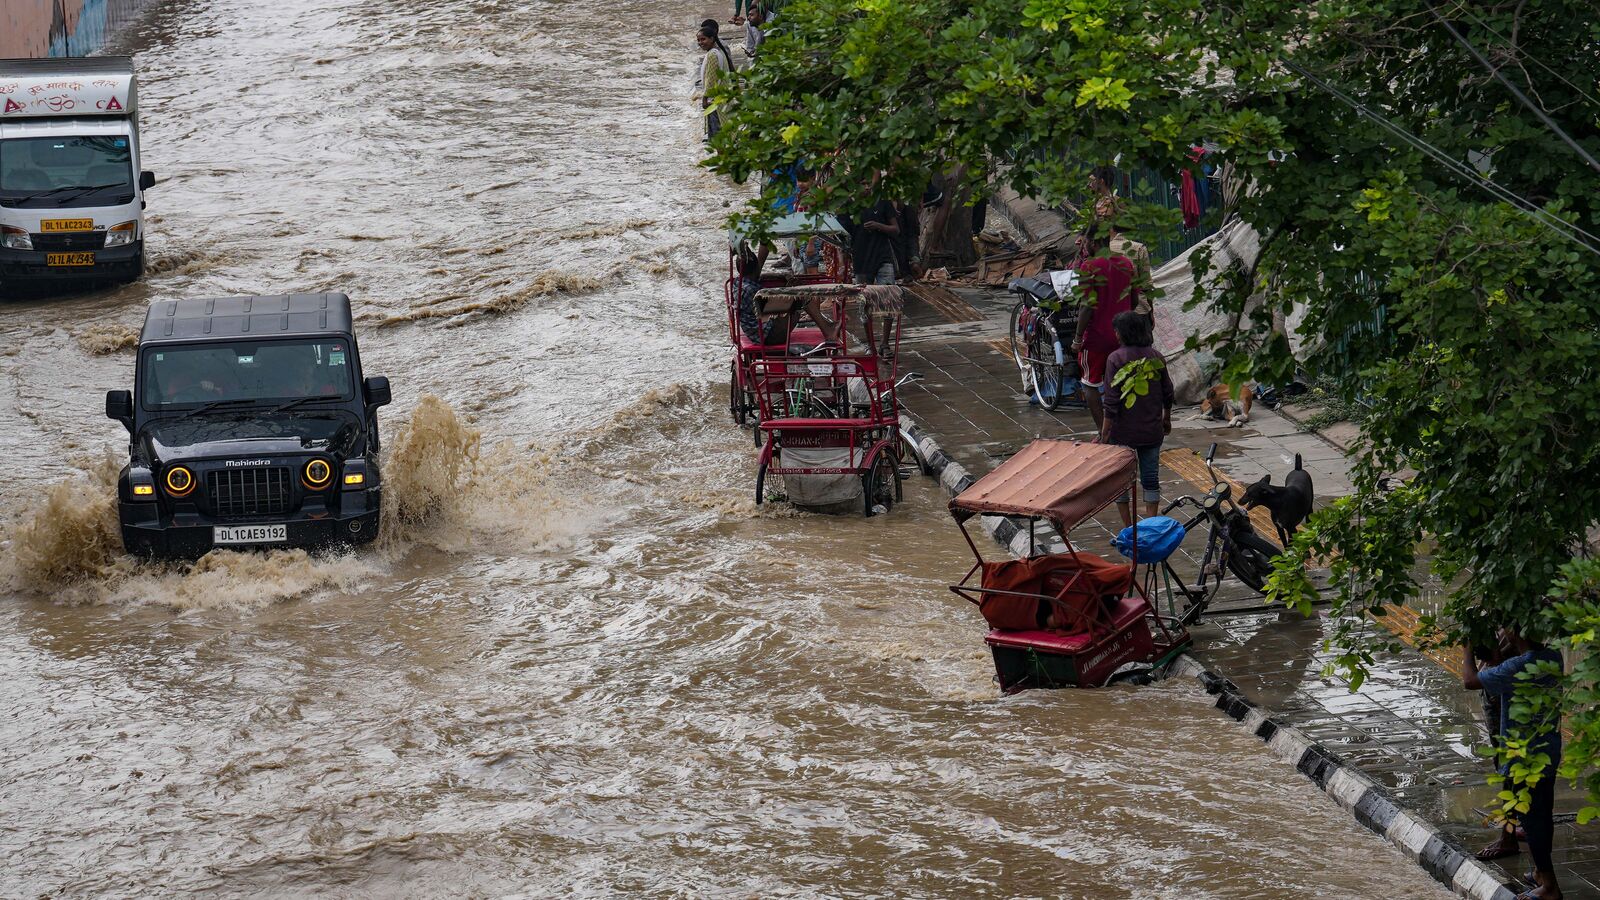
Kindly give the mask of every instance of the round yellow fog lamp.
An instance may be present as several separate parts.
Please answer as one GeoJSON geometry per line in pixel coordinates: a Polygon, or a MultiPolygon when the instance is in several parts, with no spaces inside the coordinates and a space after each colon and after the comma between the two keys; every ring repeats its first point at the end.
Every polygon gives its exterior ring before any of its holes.
{"type": "Polygon", "coordinates": [[[193,490],[195,483],[193,473],[184,466],[173,466],[166,471],[164,481],[168,492],[171,496],[178,497],[185,496],[193,490]]]}
{"type": "Polygon", "coordinates": [[[332,466],[326,461],[321,459],[313,459],[306,464],[303,474],[303,480],[307,487],[319,490],[326,487],[331,483],[333,476],[332,466]]]}

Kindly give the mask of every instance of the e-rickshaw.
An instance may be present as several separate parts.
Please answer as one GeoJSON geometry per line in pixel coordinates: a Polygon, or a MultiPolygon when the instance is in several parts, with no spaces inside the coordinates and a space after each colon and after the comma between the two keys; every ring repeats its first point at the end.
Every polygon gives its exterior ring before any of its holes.
{"type": "Polygon", "coordinates": [[[1069,540],[1070,531],[1127,493],[1131,497],[1138,480],[1136,455],[1124,446],[1037,439],[952,500],[948,506],[978,561],[952,590],[977,605],[992,629],[987,637],[1002,690],[1009,694],[1031,687],[1099,687],[1124,673],[1147,675],[1164,668],[1191,642],[1188,632],[1177,620],[1157,614],[1132,564],[1112,561],[1076,548],[1069,540]],[[986,562],[966,525],[980,514],[1026,518],[1030,545],[1026,558],[986,562]],[[1065,552],[1040,552],[1033,527],[1042,519],[1054,527],[1065,544],[1065,552]]]}

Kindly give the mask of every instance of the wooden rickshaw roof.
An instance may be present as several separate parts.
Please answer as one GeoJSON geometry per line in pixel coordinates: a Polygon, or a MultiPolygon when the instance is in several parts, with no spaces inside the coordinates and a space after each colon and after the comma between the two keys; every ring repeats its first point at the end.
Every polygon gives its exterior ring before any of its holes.
{"type": "Polygon", "coordinates": [[[1137,458],[1132,450],[1124,446],[1053,440],[1035,440],[949,502],[950,511],[959,523],[979,514],[1014,515],[1043,518],[1053,522],[1063,534],[1108,505],[1128,489],[1137,471],[1137,458]]]}

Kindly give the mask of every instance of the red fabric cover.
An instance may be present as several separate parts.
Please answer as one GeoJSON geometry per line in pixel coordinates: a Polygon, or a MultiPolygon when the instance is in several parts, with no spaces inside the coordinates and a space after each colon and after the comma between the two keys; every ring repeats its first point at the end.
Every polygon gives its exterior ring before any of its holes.
{"type": "Polygon", "coordinates": [[[1041,609],[1048,603],[1035,597],[985,593],[979,610],[992,627],[1010,630],[1034,630],[1042,627],[1045,615],[1053,611],[1058,620],[1068,619],[1068,631],[1078,632],[1096,630],[1094,626],[1104,622],[1102,596],[1109,595],[1120,597],[1132,588],[1133,565],[1118,564],[1090,554],[1056,554],[1021,560],[987,561],[982,564],[981,588],[1049,596],[1055,600],[1048,609],[1041,609]]]}

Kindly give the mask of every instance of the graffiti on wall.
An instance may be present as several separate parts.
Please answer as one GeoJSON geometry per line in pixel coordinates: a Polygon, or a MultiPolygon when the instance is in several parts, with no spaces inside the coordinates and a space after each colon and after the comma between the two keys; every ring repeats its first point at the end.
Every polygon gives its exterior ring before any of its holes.
{"type": "Polygon", "coordinates": [[[26,58],[52,56],[84,56],[99,50],[118,29],[132,22],[150,0],[4,0],[0,5],[0,58],[26,58]]]}

